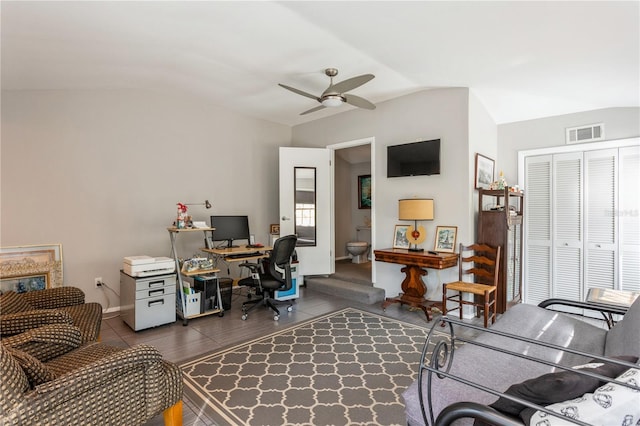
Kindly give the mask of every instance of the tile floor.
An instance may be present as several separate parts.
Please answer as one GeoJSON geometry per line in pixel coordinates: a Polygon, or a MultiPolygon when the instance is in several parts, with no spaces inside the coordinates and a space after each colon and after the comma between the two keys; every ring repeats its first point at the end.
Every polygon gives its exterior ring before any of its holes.
{"type": "MultiPolygon", "coordinates": [[[[300,298],[296,300],[292,312],[281,311],[280,321],[273,321],[273,315],[269,309],[258,307],[252,311],[246,321],[241,320],[241,302],[246,299],[246,289],[234,288],[231,309],[224,312],[224,316],[212,315],[190,320],[185,327],[180,319],[174,323],[135,332],[116,314],[106,314],[104,318],[101,333],[102,342],[125,347],[143,343],[156,347],[162,354],[165,359],[178,363],[208,352],[283,329],[293,324],[311,319],[317,316],[348,307],[352,307],[427,327],[437,323],[437,315],[432,322],[427,322],[422,310],[413,310],[397,304],[389,306],[386,311],[382,310],[380,304],[367,305],[316,292],[309,288],[302,287],[300,293],[300,298]]],[[[198,408],[191,405],[190,401],[185,400],[184,411],[184,425],[202,425],[207,423],[198,418],[198,408]]],[[[337,268],[343,276],[352,274],[370,277],[370,265],[364,264],[359,269],[350,264],[343,268],[337,263],[337,268]]],[[[163,425],[162,415],[150,420],[149,425],[163,425]]]]}

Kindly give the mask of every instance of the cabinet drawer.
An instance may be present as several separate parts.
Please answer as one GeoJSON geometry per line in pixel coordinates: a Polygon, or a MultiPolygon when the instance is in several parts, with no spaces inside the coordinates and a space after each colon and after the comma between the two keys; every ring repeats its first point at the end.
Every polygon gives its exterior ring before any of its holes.
{"type": "Polygon", "coordinates": [[[173,274],[169,276],[165,276],[153,277],[142,279],[136,279],[136,291],[140,291],[154,289],[171,286],[174,287],[176,286],[176,276],[173,274]]]}
{"type": "Polygon", "coordinates": [[[139,300],[151,298],[157,298],[172,294],[175,295],[176,289],[175,285],[156,288],[157,287],[140,290],[136,291],[135,295],[135,299],[139,300]]]}
{"type": "Polygon", "coordinates": [[[134,330],[144,329],[168,323],[174,322],[176,317],[175,304],[175,293],[159,297],[155,297],[136,300],[135,305],[135,321],[134,330]]]}

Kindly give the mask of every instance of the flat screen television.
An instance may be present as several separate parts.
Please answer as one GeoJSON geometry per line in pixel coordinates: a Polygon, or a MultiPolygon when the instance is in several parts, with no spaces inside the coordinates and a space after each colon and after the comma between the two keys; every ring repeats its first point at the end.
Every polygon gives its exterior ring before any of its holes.
{"type": "Polygon", "coordinates": [[[422,175],[431,175],[440,174],[440,139],[437,139],[404,144],[387,146],[387,177],[417,176],[422,175]]]}
{"type": "Polygon", "coordinates": [[[250,237],[250,233],[248,221],[248,216],[211,216],[210,219],[211,223],[211,227],[216,228],[213,232],[213,241],[225,241],[227,242],[226,246],[229,248],[234,247],[233,242],[237,240],[246,240],[248,244],[250,237]]]}

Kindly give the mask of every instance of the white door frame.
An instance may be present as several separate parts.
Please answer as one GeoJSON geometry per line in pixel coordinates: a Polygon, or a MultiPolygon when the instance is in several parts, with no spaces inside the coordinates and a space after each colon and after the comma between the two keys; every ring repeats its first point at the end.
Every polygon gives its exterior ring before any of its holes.
{"type": "MultiPolygon", "coordinates": [[[[377,198],[376,193],[375,174],[375,137],[368,137],[360,139],[354,140],[329,145],[325,148],[331,150],[331,158],[335,159],[335,151],[338,150],[363,145],[370,145],[371,169],[372,202],[371,211],[371,251],[376,247],[375,218],[376,202],[377,198]]],[[[331,178],[332,180],[330,187],[332,207],[331,210],[331,232],[334,237],[333,239],[335,242],[335,167],[333,167],[334,172],[331,178]]],[[[372,260],[371,279],[374,286],[376,282],[376,262],[372,253],[372,260]]]]}

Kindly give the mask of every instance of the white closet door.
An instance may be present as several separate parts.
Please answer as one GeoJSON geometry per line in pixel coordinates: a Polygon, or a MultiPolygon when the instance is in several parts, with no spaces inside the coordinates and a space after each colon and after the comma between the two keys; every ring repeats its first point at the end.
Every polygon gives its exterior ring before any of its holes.
{"type": "Polygon", "coordinates": [[[609,149],[585,152],[585,186],[589,189],[585,193],[585,288],[615,288],[617,272],[616,268],[617,242],[617,207],[616,203],[617,185],[616,174],[618,149],[609,149]]]}
{"type": "Polygon", "coordinates": [[[640,147],[627,147],[619,149],[619,174],[620,178],[619,197],[619,209],[617,213],[619,223],[620,281],[620,290],[640,291],[640,173],[640,147]]]}
{"type": "Polygon", "coordinates": [[[552,178],[553,186],[553,235],[553,297],[575,300],[584,300],[583,287],[583,240],[582,218],[583,210],[582,206],[583,192],[583,154],[579,152],[558,154],[553,157],[553,174],[552,178]]]}
{"type": "Polygon", "coordinates": [[[551,178],[552,156],[548,155],[527,157],[525,161],[525,180],[526,184],[525,193],[525,240],[526,262],[524,282],[524,302],[532,304],[536,304],[552,296],[551,289],[551,243],[551,178]]]}

